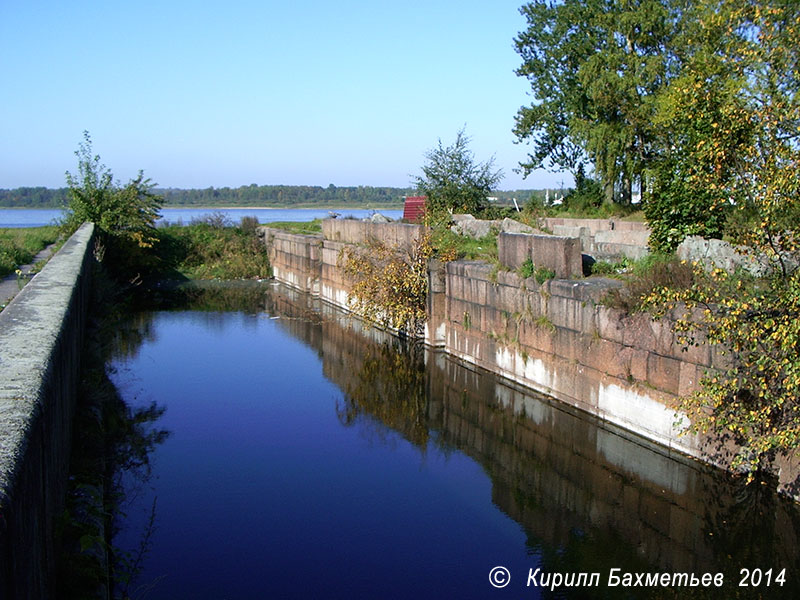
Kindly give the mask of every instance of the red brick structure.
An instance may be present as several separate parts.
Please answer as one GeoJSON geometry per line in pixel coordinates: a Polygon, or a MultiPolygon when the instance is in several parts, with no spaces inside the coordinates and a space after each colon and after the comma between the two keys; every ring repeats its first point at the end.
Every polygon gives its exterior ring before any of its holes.
{"type": "Polygon", "coordinates": [[[403,219],[409,222],[417,223],[420,222],[425,212],[426,196],[410,196],[405,198],[403,219]]]}

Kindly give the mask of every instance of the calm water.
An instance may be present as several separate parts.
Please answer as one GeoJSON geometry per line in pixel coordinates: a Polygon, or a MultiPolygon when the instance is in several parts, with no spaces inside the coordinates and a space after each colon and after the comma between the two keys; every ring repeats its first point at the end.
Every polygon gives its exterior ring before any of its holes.
{"type": "Polygon", "coordinates": [[[690,461],[672,460],[640,440],[627,438],[542,396],[529,393],[435,353],[404,348],[393,338],[367,328],[306,296],[273,284],[225,292],[212,287],[192,305],[136,314],[113,366],[113,379],[129,403],[140,406],[155,402],[167,409],[159,424],[172,434],[154,453],[154,478],[133,497],[118,544],[135,550],[156,498],[156,526],[136,590],[142,598],[338,598],[701,597],[691,590],[606,588],[611,568],[634,572],[723,573],[729,588],[714,597],[798,597],[798,509],[758,485],[743,488],[718,472],[690,461]],[[600,572],[600,588],[547,591],[525,586],[530,568],[552,573],[600,572]],[[738,588],[741,568],[786,569],[784,587],[738,588]],[[492,588],[489,571],[502,564],[512,575],[506,589],[492,588]]]}
{"type": "MultiPolygon", "coordinates": [[[[192,208],[168,208],[162,210],[162,220],[166,222],[189,224],[193,219],[202,217],[216,212],[220,212],[226,215],[235,223],[239,223],[243,216],[255,216],[261,224],[279,221],[311,221],[315,219],[328,217],[331,211],[327,209],[260,209],[256,208],[236,209],[224,208],[220,209],[210,208],[206,209],[192,208]]],[[[62,216],[62,211],[58,209],[6,209],[0,208],[0,228],[34,227],[55,224],[62,216]]],[[[337,209],[333,211],[343,216],[353,216],[357,218],[362,218],[371,215],[373,211],[366,209],[337,209]]],[[[381,213],[393,219],[398,219],[402,217],[402,210],[380,210],[381,213]]]]}

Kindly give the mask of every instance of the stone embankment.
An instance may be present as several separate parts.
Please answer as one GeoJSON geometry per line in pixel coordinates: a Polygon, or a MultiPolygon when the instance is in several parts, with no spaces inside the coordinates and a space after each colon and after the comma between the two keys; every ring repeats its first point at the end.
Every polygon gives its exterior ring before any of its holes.
{"type": "MultiPolygon", "coordinates": [[[[458,358],[553,397],[661,445],[665,453],[677,452],[725,467],[729,465],[731,449],[709,438],[681,434],[686,418],[676,413],[677,398],[696,389],[705,370],[725,365],[717,349],[705,344],[685,350],[676,340],[668,321],[654,321],[646,314],[631,315],[603,304],[604,294],[621,283],[612,279],[580,277],[580,261],[583,248],[578,237],[502,234],[498,238],[498,253],[507,270],[478,261],[431,262],[429,273],[428,321],[425,330],[425,342],[458,358]],[[523,279],[515,269],[529,256],[535,265],[553,269],[560,277],[540,284],[533,278],[523,279]]],[[[299,236],[264,228],[264,233],[275,278],[348,310],[349,283],[338,263],[341,250],[346,244],[362,244],[371,237],[403,246],[423,233],[421,226],[396,224],[385,230],[379,225],[333,220],[324,222],[321,236],[299,236]]],[[[797,461],[783,461],[775,465],[783,491],[800,476],[797,461]]],[[[594,237],[607,230],[598,227],[594,237]]],[[[545,225],[552,228],[563,225],[552,223],[545,225]]]]}
{"type": "MultiPolygon", "coordinates": [[[[431,431],[437,432],[437,441],[450,444],[479,462],[492,481],[492,500],[506,513],[546,543],[563,548],[575,540],[574,531],[589,528],[609,539],[620,539],[650,565],[686,572],[705,572],[715,568],[715,538],[708,535],[707,523],[731,522],[734,507],[720,500],[734,495],[735,485],[697,461],[666,456],[662,449],[613,427],[597,427],[595,422],[564,404],[511,383],[464,366],[441,352],[424,351],[424,368],[397,372],[391,335],[357,323],[314,297],[280,286],[275,289],[268,312],[288,317],[277,321],[291,335],[303,340],[320,355],[325,375],[345,392],[348,418],[363,414],[389,427],[425,452],[431,431]],[[382,388],[386,394],[376,398],[373,387],[364,381],[397,381],[397,387],[382,388]],[[414,397],[414,401],[394,401],[397,390],[414,397]],[[300,317],[319,310],[325,318],[312,321],[300,317]]],[[[791,526],[778,529],[774,544],[787,556],[795,556],[800,533],[791,526]]],[[[790,518],[791,511],[780,510],[775,522],[790,518]]]]}
{"type": "Polygon", "coordinates": [[[63,508],[81,349],[87,307],[93,225],[85,223],[48,263],[16,296],[0,314],[0,599],[53,598],[55,552],[53,542],[54,521],[63,508]]]}

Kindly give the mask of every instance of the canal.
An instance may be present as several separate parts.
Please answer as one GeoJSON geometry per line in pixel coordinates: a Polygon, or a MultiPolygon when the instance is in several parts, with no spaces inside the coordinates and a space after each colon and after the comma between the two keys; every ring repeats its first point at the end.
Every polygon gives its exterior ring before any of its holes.
{"type": "Polygon", "coordinates": [[[718,471],[665,451],[545,397],[368,327],[316,299],[270,282],[226,288],[211,285],[155,298],[152,306],[133,315],[122,332],[108,373],[124,399],[134,407],[156,406],[164,411],[156,425],[170,435],[152,451],[150,479],[131,479],[116,545],[135,562],[137,576],[127,589],[132,598],[546,598],[799,597],[798,539],[800,511],[761,484],[746,486],[718,471]],[[725,588],[634,586],[636,575],[673,577],[681,572],[700,579],[706,573],[723,578],[725,588]],[[632,573],[630,587],[607,585],[625,573],[632,573]],[[556,581],[586,584],[580,587],[552,586],[556,581]]]}

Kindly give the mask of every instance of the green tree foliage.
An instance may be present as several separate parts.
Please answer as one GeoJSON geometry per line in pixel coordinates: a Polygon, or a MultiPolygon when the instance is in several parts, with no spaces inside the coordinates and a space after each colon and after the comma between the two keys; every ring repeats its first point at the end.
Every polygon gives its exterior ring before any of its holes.
{"type": "Polygon", "coordinates": [[[159,216],[162,199],[152,191],[154,186],[140,171],[138,176],[123,186],[114,181],[112,173],[101,161],[100,156],[92,154],[92,142],[88,132],[84,132],[84,139],[75,154],[78,158],[78,175],[66,173],[69,195],[69,202],[63,226],[65,233],[70,234],[86,221],[95,223],[98,237],[105,250],[111,253],[109,257],[114,267],[122,272],[129,268],[135,269],[144,267],[149,255],[148,251],[158,240],[155,223],[159,216]]]}
{"type": "Polygon", "coordinates": [[[66,188],[50,189],[43,187],[21,187],[14,189],[0,189],[0,207],[25,208],[61,208],[67,205],[68,197],[68,191],[66,188]]]}
{"type": "Polygon", "coordinates": [[[697,283],[688,288],[654,291],[649,300],[663,312],[671,309],[681,312],[675,326],[685,344],[701,341],[724,348],[730,361],[707,374],[696,394],[683,400],[683,407],[693,419],[692,429],[732,438],[742,447],[733,464],[754,472],[767,468],[776,455],[793,453],[800,445],[800,269],[800,102],[800,4],[778,0],[707,0],[697,4],[700,11],[692,38],[698,40],[667,98],[665,111],[678,154],[676,172],[686,175],[688,192],[704,191],[699,204],[713,210],[726,203],[733,225],[727,229],[733,240],[744,244],[765,269],[765,276],[751,282],[717,269],[704,278],[698,268],[697,283]]]}
{"type": "Polygon", "coordinates": [[[403,197],[411,194],[412,188],[377,187],[365,186],[337,187],[332,184],[326,187],[316,186],[262,185],[252,184],[235,188],[228,187],[185,190],[177,189],[158,190],[165,196],[165,205],[178,206],[256,206],[279,207],[300,207],[373,206],[380,205],[385,206],[400,205],[403,197]]]}
{"type": "Polygon", "coordinates": [[[488,206],[487,198],[502,179],[503,175],[501,170],[494,170],[494,158],[482,163],[476,162],[473,152],[469,148],[470,139],[463,128],[458,132],[454,144],[444,147],[440,139],[436,148],[427,152],[425,156],[427,162],[422,166],[423,175],[415,178],[415,184],[419,194],[427,196],[426,210],[432,214],[451,212],[478,214],[488,206]]]}
{"type": "Polygon", "coordinates": [[[644,173],[654,154],[656,141],[653,119],[656,95],[669,79],[671,64],[671,42],[678,18],[670,0],[562,0],[536,0],[521,8],[529,27],[515,39],[516,48],[524,62],[516,73],[530,80],[534,103],[519,110],[514,131],[519,140],[533,143],[534,149],[522,167],[525,174],[542,167],[574,170],[588,157],[604,186],[607,201],[613,201],[615,187],[623,201],[630,201],[633,184],[646,187],[644,173]]]}
{"type": "MultiPolygon", "coordinates": [[[[265,207],[340,207],[348,206],[383,207],[399,206],[404,196],[410,195],[414,191],[410,188],[358,186],[340,187],[332,185],[325,187],[318,186],[260,185],[252,184],[247,186],[197,189],[155,188],[154,192],[164,197],[164,206],[238,207],[242,206],[265,207]]],[[[23,187],[15,189],[0,189],[0,207],[51,208],[60,208],[68,204],[68,188],[56,189],[23,187]]],[[[516,194],[531,194],[530,189],[516,194]]]]}
{"type": "Polygon", "coordinates": [[[603,190],[601,184],[593,178],[586,176],[582,163],[580,163],[575,173],[575,187],[568,192],[564,199],[564,204],[568,210],[578,212],[584,214],[598,208],[603,202],[603,190]]]}
{"type": "Polygon", "coordinates": [[[741,449],[731,464],[748,472],[750,478],[757,472],[768,469],[776,456],[789,454],[800,446],[800,295],[800,273],[796,269],[788,278],[774,277],[757,285],[750,285],[722,270],[716,270],[707,276],[698,272],[695,277],[704,284],[685,289],[663,288],[654,292],[647,300],[661,315],[670,310],[679,312],[674,326],[681,342],[689,346],[699,342],[722,347],[726,355],[726,366],[706,372],[696,393],[681,399],[681,408],[691,419],[690,431],[716,434],[722,442],[731,438],[741,449]]]}
{"type": "Polygon", "coordinates": [[[646,198],[645,212],[652,229],[651,246],[658,251],[671,252],[688,235],[699,235],[710,238],[721,238],[732,204],[742,205],[743,197],[732,186],[742,152],[754,139],[754,121],[750,118],[747,97],[748,78],[736,64],[735,40],[739,34],[730,14],[726,15],[717,1],[694,4],[685,23],[682,35],[682,60],[679,73],[659,98],[655,122],[660,134],[662,150],[652,167],[653,186],[646,198]]]}

